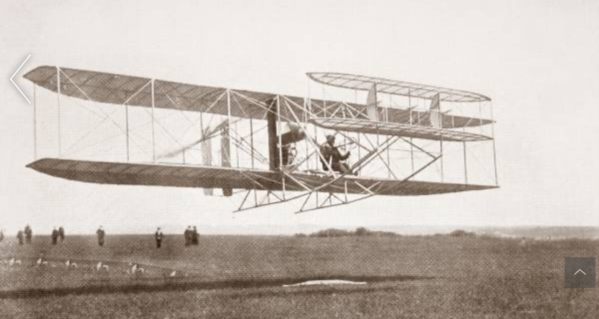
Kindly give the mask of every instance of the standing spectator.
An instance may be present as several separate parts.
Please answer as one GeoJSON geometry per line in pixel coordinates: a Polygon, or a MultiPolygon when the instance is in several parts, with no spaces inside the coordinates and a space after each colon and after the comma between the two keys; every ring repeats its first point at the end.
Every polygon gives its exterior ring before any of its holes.
{"type": "Polygon", "coordinates": [[[28,225],[27,224],[24,230],[26,242],[27,244],[31,244],[32,240],[32,230],[30,226],[28,225]]]}
{"type": "Polygon", "coordinates": [[[192,234],[191,239],[192,245],[199,245],[199,234],[197,230],[196,226],[193,226],[193,229],[191,233],[192,234]]]}
{"type": "Polygon", "coordinates": [[[192,231],[191,226],[188,226],[185,231],[184,234],[185,242],[185,246],[189,246],[191,245],[192,237],[192,231]]]}
{"type": "Polygon", "coordinates": [[[56,245],[58,240],[59,234],[59,233],[55,226],[51,234],[52,245],[56,245]]]}
{"type": "Polygon", "coordinates": [[[100,226],[96,232],[98,241],[98,245],[101,247],[103,247],[105,240],[105,232],[102,226],[100,226]]]}
{"type": "Polygon", "coordinates": [[[161,246],[163,238],[163,234],[160,227],[158,227],[155,233],[156,247],[157,248],[161,248],[161,246]]]}
{"type": "Polygon", "coordinates": [[[23,236],[23,231],[21,230],[19,230],[17,234],[17,238],[19,243],[19,245],[23,245],[24,241],[23,243],[24,234],[23,236]]]}
{"type": "Polygon", "coordinates": [[[58,236],[60,240],[60,242],[64,242],[65,236],[65,232],[63,226],[60,226],[58,230],[58,236]]]}
{"type": "Polygon", "coordinates": [[[3,229],[2,231],[0,228],[0,242],[3,241],[4,237],[3,229]]]}

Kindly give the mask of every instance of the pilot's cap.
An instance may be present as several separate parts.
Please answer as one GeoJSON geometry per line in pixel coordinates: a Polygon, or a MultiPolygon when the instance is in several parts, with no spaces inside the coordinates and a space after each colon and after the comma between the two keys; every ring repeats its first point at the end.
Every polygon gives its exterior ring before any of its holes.
{"type": "Polygon", "coordinates": [[[330,135],[326,135],[326,139],[328,142],[333,141],[335,141],[335,136],[333,135],[328,134],[330,135]]]}

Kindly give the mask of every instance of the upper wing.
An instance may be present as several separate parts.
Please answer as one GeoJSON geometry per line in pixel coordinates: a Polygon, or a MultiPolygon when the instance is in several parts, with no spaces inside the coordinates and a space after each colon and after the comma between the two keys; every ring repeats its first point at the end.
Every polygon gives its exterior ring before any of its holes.
{"type": "MultiPolygon", "coordinates": [[[[282,120],[286,121],[305,120],[309,118],[303,108],[305,98],[294,96],[243,90],[230,90],[230,106],[227,102],[227,88],[196,85],[124,75],[67,68],[60,68],[60,87],[58,84],[57,67],[41,66],[27,73],[24,77],[37,85],[64,95],[102,103],[124,104],[147,107],[152,107],[153,101],[155,107],[176,110],[202,112],[224,115],[230,114],[235,117],[264,119],[277,96],[283,97],[283,104],[280,108],[282,120]],[[152,88],[154,92],[154,99],[152,100],[152,88]]],[[[344,118],[344,113],[339,111],[341,105],[346,105],[351,108],[350,113],[367,114],[367,105],[361,104],[311,99],[311,113],[318,117],[344,118]]],[[[405,109],[389,108],[385,110],[379,107],[379,113],[388,112],[388,122],[403,123],[418,123],[428,121],[429,116],[427,112],[412,111],[405,109]]],[[[455,128],[485,125],[493,122],[491,120],[443,114],[443,128],[455,128]]]]}
{"type": "Polygon", "coordinates": [[[441,101],[456,102],[479,102],[490,101],[490,98],[481,94],[473,92],[410,82],[393,80],[383,78],[351,74],[330,72],[312,72],[306,74],[313,80],[326,85],[357,90],[369,91],[373,84],[376,85],[378,92],[396,95],[407,96],[426,99],[434,99],[437,94],[441,101]]]}

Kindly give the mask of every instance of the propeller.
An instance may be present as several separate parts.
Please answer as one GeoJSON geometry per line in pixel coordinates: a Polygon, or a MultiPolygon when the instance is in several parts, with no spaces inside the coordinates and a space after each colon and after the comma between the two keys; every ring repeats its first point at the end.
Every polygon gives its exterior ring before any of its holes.
{"type": "Polygon", "coordinates": [[[228,120],[225,120],[213,128],[208,127],[204,131],[201,138],[193,142],[172,151],[162,154],[157,158],[163,158],[172,157],[182,153],[203,142],[212,138],[217,135],[217,134],[228,122],[228,120]]]}

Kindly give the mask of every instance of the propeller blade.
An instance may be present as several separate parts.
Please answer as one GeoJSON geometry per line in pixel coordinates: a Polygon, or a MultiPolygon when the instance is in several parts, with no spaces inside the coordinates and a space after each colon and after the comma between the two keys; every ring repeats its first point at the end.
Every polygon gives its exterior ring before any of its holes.
{"type": "Polygon", "coordinates": [[[207,127],[203,133],[201,138],[195,141],[177,149],[165,153],[158,156],[159,159],[163,158],[176,156],[188,150],[204,141],[212,138],[227,124],[228,120],[225,120],[213,128],[207,127]]]}

